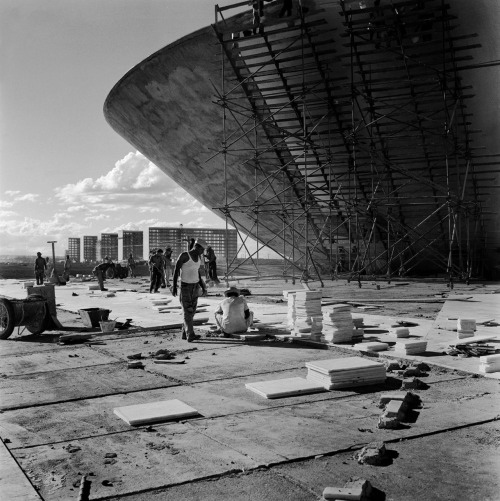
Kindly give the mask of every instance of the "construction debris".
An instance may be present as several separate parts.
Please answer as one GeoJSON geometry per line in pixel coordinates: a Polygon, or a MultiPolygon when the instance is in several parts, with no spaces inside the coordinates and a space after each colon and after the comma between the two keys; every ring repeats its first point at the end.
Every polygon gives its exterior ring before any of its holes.
{"type": "Polygon", "coordinates": [[[420,397],[410,392],[395,392],[397,393],[385,394],[380,397],[379,407],[384,409],[383,414],[379,417],[378,428],[383,429],[397,429],[401,427],[401,423],[407,419],[407,415],[410,410],[420,407],[422,403],[420,397]]]}
{"type": "Polygon", "coordinates": [[[364,501],[368,501],[372,492],[372,486],[368,480],[358,478],[354,478],[346,483],[344,488],[332,487],[326,487],[323,492],[323,498],[326,500],[339,500],[364,501]]]}
{"type": "Polygon", "coordinates": [[[366,464],[378,466],[384,464],[387,460],[387,453],[386,448],[384,442],[374,442],[364,447],[355,456],[355,458],[359,464],[366,464]]]}

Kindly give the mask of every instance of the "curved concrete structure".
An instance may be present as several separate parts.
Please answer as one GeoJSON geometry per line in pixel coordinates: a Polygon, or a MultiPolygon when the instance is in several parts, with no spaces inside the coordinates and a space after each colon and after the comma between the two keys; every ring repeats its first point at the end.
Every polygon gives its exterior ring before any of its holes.
{"type": "MultiPolygon", "coordinates": [[[[447,162],[443,162],[440,147],[425,139],[435,103],[416,102],[419,75],[412,75],[408,88],[414,102],[407,115],[420,115],[407,128],[419,128],[419,134],[391,142],[377,132],[378,152],[394,151],[391,160],[380,160],[387,182],[398,195],[397,203],[370,207],[375,197],[381,196],[373,186],[378,177],[363,146],[376,136],[348,138],[350,109],[342,109],[350,78],[348,25],[380,24],[368,0],[368,10],[361,12],[357,2],[345,2],[344,9],[356,8],[356,17],[343,17],[341,3],[308,1],[306,18],[315,37],[307,55],[316,65],[305,81],[314,91],[315,80],[323,80],[317,95],[330,109],[336,129],[331,136],[335,160],[329,164],[330,174],[323,172],[320,187],[318,170],[327,164],[321,120],[307,126],[315,143],[307,154],[317,159],[317,168],[302,165],[293,133],[278,142],[272,133],[279,128],[273,112],[279,105],[264,77],[237,88],[238,78],[246,84],[254,66],[268,64],[273,55],[281,61],[274,69],[273,82],[281,82],[280,94],[292,100],[293,79],[284,75],[301,56],[291,51],[288,58],[279,55],[288,50],[284,36],[293,37],[300,23],[296,13],[285,21],[277,17],[281,2],[265,3],[264,36],[249,32],[236,44],[230,45],[231,35],[252,27],[251,11],[234,16],[219,25],[219,39],[213,26],[206,27],[156,52],[127,73],[112,89],[104,105],[105,118],[116,131],[205,206],[219,211],[238,199],[237,210],[231,210],[232,224],[290,258],[293,245],[304,258],[306,240],[299,242],[302,231],[312,243],[308,252],[323,272],[330,272],[337,263],[339,242],[351,241],[361,255],[369,256],[370,266],[354,268],[387,274],[387,255],[416,256],[411,270],[423,273],[446,270],[449,252],[447,238],[443,233],[454,216],[447,217],[447,207],[437,209],[451,183],[454,207],[464,201],[490,214],[479,221],[485,231],[485,240],[480,243],[481,258],[491,271],[498,263],[500,243],[497,169],[500,149],[500,73],[498,65],[467,69],[470,65],[497,60],[499,52],[500,2],[452,0],[450,8],[453,38],[468,40],[452,57],[474,54],[474,60],[459,60],[462,93],[476,92],[460,120],[471,122],[470,128],[484,131],[456,139],[469,150],[463,158],[476,157],[474,170],[463,160],[455,180],[442,181],[453,161],[458,167],[457,150],[448,153],[447,162]],[[297,227],[287,227],[278,213],[288,200],[298,212],[306,207],[311,217],[299,219],[297,227]],[[405,147],[405,139],[410,149],[416,142],[427,143],[419,153],[421,163],[397,161],[405,147]],[[269,147],[265,153],[260,146],[259,162],[252,162],[252,147],[232,147],[245,128],[245,140],[269,147]],[[376,223],[357,221],[355,231],[351,227],[353,207],[359,203],[376,223]],[[343,178],[355,156],[355,186],[348,189],[343,178]],[[238,118],[238,106],[249,116],[255,111],[260,122],[258,128],[238,118]],[[222,107],[213,103],[228,93],[230,101],[223,126],[222,107]],[[418,205],[405,202],[412,199],[431,199],[434,205],[424,210],[418,205]],[[400,235],[405,250],[400,252],[393,242],[400,235]],[[223,80],[221,76],[221,57],[227,62],[223,80]],[[336,238],[326,239],[325,224],[336,238]],[[220,153],[223,140],[228,144],[226,154],[220,153]],[[307,230],[300,230],[300,222],[307,219],[307,230]],[[325,66],[336,78],[325,76],[325,66]],[[471,41],[463,35],[479,34],[471,41]],[[418,239],[410,233],[418,229],[418,239]],[[481,49],[471,47],[479,41],[481,49]]],[[[380,38],[363,36],[357,50],[371,68],[377,68],[378,51],[386,53],[382,59],[389,69],[379,75],[385,81],[401,78],[392,61],[401,61],[401,55],[390,46],[389,34],[398,19],[387,5],[383,15],[393,16],[380,38]]],[[[439,2],[394,2],[409,15],[403,34],[414,59],[429,57],[433,64],[439,64],[439,53],[427,54],[426,43],[412,41],[416,4],[430,4],[435,31],[440,27],[439,2]]],[[[463,102],[456,103],[435,120],[436,136],[444,119],[452,122],[463,102]]],[[[279,121],[279,127],[290,131],[308,125],[299,115],[279,121]]],[[[472,242],[465,240],[466,226],[460,222],[452,236],[465,250],[472,242]]],[[[477,251],[473,274],[480,273],[477,251]]],[[[392,82],[382,90],[390,97],[392,82]]],[[[361,111],[356,123],[367,122],[361,111]]]]}

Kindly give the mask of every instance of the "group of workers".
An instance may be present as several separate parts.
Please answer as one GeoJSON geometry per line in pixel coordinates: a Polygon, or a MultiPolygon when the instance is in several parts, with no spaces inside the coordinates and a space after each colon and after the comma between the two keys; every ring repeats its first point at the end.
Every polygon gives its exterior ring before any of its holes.
{"type": "MultiPolygon", "coordinates": [[[[36,285],[43,285],[45,280],[49,281],[54,275],[54,264],[51,262],[49,257],[43,258],[41,252],[37,252],[37,256],[35,260],[34,267],[34,273],[36,281],[36,285]]],[[[63,273],[63,277],[66,282],[68,282],[70,278],[71,260],[68,254],[64,262],[63,273]]],[[[60,279],[57,277],[58,281],[60,279]]]]}
{"type": "MultiPolygon", "coordinates": [[[[178,296],[183,310],[183,318],[182,339],[192,342],[200,337],[194,333],[193,322],[197,307],[198,298],[207,294],[206,284],[203,279],[200,265],[203,258],[205,279],[218,283],[215,252],[202,238],[191,241],[189,249],[179,255],[174,268],[171,292],[174,297],[178,296]],[[180,278],[180,288],[178,284],[180,278]]],[[[236,287],[231,287],[225,291],[225,298],[219,305],[215,313],[215,319],[220,332],[224,334],[229,334],[245,332],[253,323],[253,314],[249,309],[245,299],[236,287]]],[[[172,263],[172,249],[167,247],[164,254],[163,249],[154,249],[151,253],[149,260],[150,278],[150,293],[158,293],[160,287],[170,287],[170,275],[172,263]]],[[[97,278],[101,291],[108,291],[104,286],[104,278],[107,270],[114,265],[107,255],[102,262],[94,267],[93,273],[97,278]]],[[[35,262],[35,274],[37,285],[43,285],[43,280],[48,268],[49,258],[44,258],[39,251],[35,262]]],[[[127,261],[130,277],[135,277],[136,263],[131,253],[127,261]]],[[[71,264],[70,256],[66,256],[64,267],[64,276],[68,281],[71,264]]]]}

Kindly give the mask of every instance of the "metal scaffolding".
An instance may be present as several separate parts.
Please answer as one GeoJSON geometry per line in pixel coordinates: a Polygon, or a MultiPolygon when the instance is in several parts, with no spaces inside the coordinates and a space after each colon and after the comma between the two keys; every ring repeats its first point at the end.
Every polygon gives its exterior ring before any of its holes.
{"type": "MultiPolygon", "coordinates": [[[[251,12],[224,19],[224,12],[249,6],[247,1],[216,9],[215,30],[221,49],[221,83],[216,88],[215,102],[222,108],[223,136],[217,154],[221,158],[226,186],[224,204],[215,208],[226,218],[226,225],[235,227],[257,273],[259,250],[268,246],[283,257],[283,275],[306,282],[341,276],[360,281],[363,275],[393,276],[446,274],[450,282],[482,275],[482,200],[476,185],[489,173],[480,169],[491,160],[472,144],[471,114],[467,112],[466,102],[471,96],[469,88],[462,83],[461,69],[473,69],[470,52],[480,46],[471,42],[476,34],[454,36],[455,18],[443,0],[421,0],[381,3],[376,1],[366,2],[342,1],[318,11],[299,7],[297,15],[283,20],[276,14],[280,6],[254,0],[251,12]],[[236,193],[228,189],[228,170],[253,171],[252,189],[236,193]],[[258,242],[257,250],[250,251],[246,241],[250,237],[258,242]],[[341,17],[340,29],[332,28],[331,16],[341,17]]],[[[242,264],[226,261],[226,277],[242,264]]]]}

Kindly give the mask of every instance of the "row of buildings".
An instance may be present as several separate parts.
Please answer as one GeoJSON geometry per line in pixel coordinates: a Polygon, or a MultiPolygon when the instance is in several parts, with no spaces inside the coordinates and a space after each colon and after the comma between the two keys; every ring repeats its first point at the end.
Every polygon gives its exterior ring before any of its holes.
{"type": "Polygon", "coordinates": [[[219,260],[225,260],[227,255],[231,261],[238,253],[237,234],[235,229],[185,228],[181,227],[149,227],[148,232],[147,250],[143,231],[129,230],[122,230],[117,233],[101,233],[100,238],[96,236],[70,237],[68,241],[68,247],[66,253],[75,262],[95,262],[101,260],[106,256],[110,257],[113,261],[127,259],[131,253],[136,261],[148,258],[150,249],[171,247],[174,260],[182,251],[186,251],[189,240],[201,238],[211,245],[219,260]]]}

